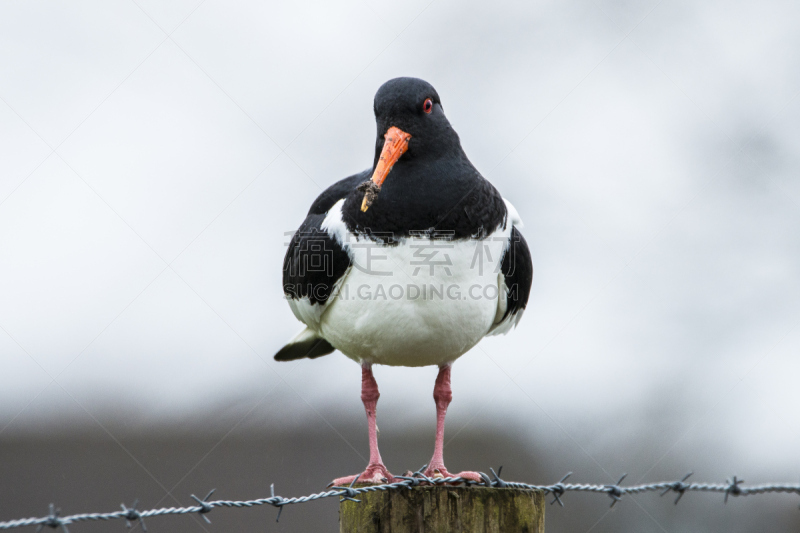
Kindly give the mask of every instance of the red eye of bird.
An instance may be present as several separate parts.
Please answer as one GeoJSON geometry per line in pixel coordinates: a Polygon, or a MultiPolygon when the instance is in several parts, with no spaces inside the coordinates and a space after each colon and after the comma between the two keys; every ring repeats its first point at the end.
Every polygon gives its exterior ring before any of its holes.
{"type": "Polygon", "coordinates": [[[431,98],[427,98],[423,104],[423,108],[424,112],[430,114],[432,111],[433,107],[433,103],[431,98]]]}

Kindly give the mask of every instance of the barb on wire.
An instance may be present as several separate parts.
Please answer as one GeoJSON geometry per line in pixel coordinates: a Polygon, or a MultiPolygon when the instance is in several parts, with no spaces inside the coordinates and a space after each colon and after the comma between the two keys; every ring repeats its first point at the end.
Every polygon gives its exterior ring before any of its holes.
{"type": "Polygon", "coordinates": [[[504,481],[499,477],[503,467],[501,465],[495,473],[494,469],[490,467],[490,471],[491,471],[495,479],[493,483],[496,487],[504,488],[508,486],[507,485],[505,481],[504,481]]]}
{"type": "Polygon", "coordinates": [[[734,475],[732,480],[727,480],[729,484],[725,492],[724,503],[727,503],[729,495],[732,494],[735,496],[738,496],[742,494],[742,490],[739,485],[745,481],[743,480],[738,480],[736,476],[734,475]]]}
{"type": "Polygon", "coordinates": [[[276,494],[272,483],[269,497],[246,501],[210,500],[215,490],[212,490],[202,499],[191,495],[197,505],[186,507],[175,507],[144,510],[137,510],[138,500],[129,508],[122,504],[122,510],[106,513],[90,513],[60,516],[60,510],[51,503],[46,517],[0,521],[0,531],[27,526],[38,526],[37,533],[46,526],[54,529],[61,528],[64,533],[69,533],[66,526],[75,522],[124,519],[129,528],[137,519],[146,533],[143,518],[169,515],[198,513],[209,523],[207,514],[216,507],[243,508],[270,505],[279,509],[277,520],[286,505],[306,503],[312,501],[332,497],[339,497],[341,502],[361,503],[357,496],[370,492],[405,489],[410,490],[421,485],[481,486],[517,490],[537,490],[554,496],[552,502],[564,506],[562,499],[566,492],[586,492],[606,495],[612,499],[612,508],[626,494],[635,494],[647,492],[660,492],[661,496],[669,492],[677,493],[676,504],[687,491],[724,493],[724,503],[731,496],[744,496],[769,493],[789,493],[800,495],[800,483],[788,484],[775,483],[745,486],[744,481],[735,476],[723,483],[686,483],[692,472],[680,480],[628,486],[621,486],[625,474],[614,484],[581,484],[565,483],[572,473],[568,473],[557,482],[550,485],[537,485],[503,480],[500,476],[503,468],[489,469],[495,479],[480,471],[482,481],[478,482],[457,477],[429,477],[424,474],[425,465],[420,469],[382,484],[356,486],[358,477],[347,487],[330,487],[325,491],[304,496],[287,498],[276,494]]]}
{"type": "Polygon", "coordinates": [[[198,504],[200,508],[197,512],[201,514],[202,518],[209,524],[211,524],[210,519],[205,515],[213,509],[213,506],[208,502],[208,498],[213,495],[216,489],[211,489],[204,499],[201,500],[193,494],[191,496],[198,504]]]}
{"type": "Polygon", "coordinates": [[[561,480],[552,486],[550,491],[554,496],[554,500],[551,501],[551,505],[557,501],[561,507],[565,506],[560,498],[564,493],[566,489],[563,483],[572,475],[572,472],[568,472],[566,475],[561,478],[561,480]]]}
{"type": "Polygon", "coordinates": [[[357,474],[348,487],[333,487],[336,489],[342,490],[346,495],[341,498],[340,502],[347,500],[359,503],[361,501],[355,498],[358,494],[353,487],[359,478],[360,474],[358,476],[357,474]]]}
{"type": "Polygon", "coordinates": [[[59,517],[60,509],[56,508],[52,502],[49,506],[49,515],[39,521],[39,525],[37,529],[37,533],[41,531],[45,525],[54,529],[61,527],[64,533],[69,533],[66,524],[70,523],[69,517],[61,518],[59,517]]]}
{"type": "Polygon", "coordinates": [[[682,497],[689,486],[685,482],[694,472],[689,472],[679,481],[674,482],[671,486],[665,488],[661,495],[662,496],[668,492],[673,491],[678,492],[678,495],[674,501],[675,506],[682,497]]]}
{"type": "Polygon", "coordinates": [[[607,490],[609,496],[612,500],[610,507],[612,508],[617,502],[621,500],[622,496],[624,493],[623,489],[619,487],[620,483],[627,477],[627,473],[622,475],[617,483],[613,485],[606,485],[605,487],[607,490]]]}
{"type": "Polygon", "coordinates": [[[126,520],[126,525],[130,530],[133,521],[138,520],[144,533],[147,533],[147,528],[142,517],[140,513],[136,508],[138,504],[138,499],[134,501],[134,502],[130,508],[127,508],[123,502],[121,505],[124,515],[123,515],[126,520]]]}
{"type": "Polygon", "coordinates": [[[270,504],[278,508],[278,513],[276,518],[276,522],[280,522],[279,521],[282,511],[285,504],[285,500],[283,497],[275,495],[274,484],[273,482],[270,486],[270,491],[271,495],[270,500],[274,500],[270,504]]]}

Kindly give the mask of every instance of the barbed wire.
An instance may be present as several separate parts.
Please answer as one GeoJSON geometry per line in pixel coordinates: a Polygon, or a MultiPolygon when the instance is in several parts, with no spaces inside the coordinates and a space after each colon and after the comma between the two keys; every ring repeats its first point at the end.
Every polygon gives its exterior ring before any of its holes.
{"type": "Polygon", "coordinates": [[[38,526],[37,533],[45,527],[62,529],[64,533],[68,533],[67,525],[83,521],[103,521],[124,519],[129,529],[136,520],[141,524],[143,531],[147,531],[144,519],[161,516],[198,513],[206,522],[211,523],[206,515],[216,508],[247,508],[265,505],[270,505],[279,509],[276,522],[279,518],[284,506],[309,502],[331,497],[341,497],[340,501],[360,502],[358,495],[370,492],[405,489],[412,489],[419,486],[451,485],[487,487],[542,491],[553,496],[552,504],[564,505],[563,498],[566,492],[584,492],[604,494],[611,498],[611,508],[625,495],[660,491],[662,496],[671,492],[677,494],[673,504],[678,503],[687,491],[724,493],[724,504],[732,496],[736,497],[768,493],[792,493],[800,495],[800,483],[771,483],[747,486],[736,475],[722,483],[686,483],[692,472],[679,480],[627,486],[620,485],[628,474],[623,475],[616,484],[579,484],[565,483],[572,473],[568,473],[557,482],[550,485],[539,485],[507,481],[500,478],[502,467],[496,472],[490,468],[493,479],[481,472],[482,483],[457,477],[428,477],[422,473],[427,465],[405,476],[397,476],[395,481],[377,485],[355,486],[358,477],[348,486],[332,486],[329,490],[304,496],[288,498],[275,494],[274,484],[270,485],[271,493],[270,497],[244,501],[222,500],[208,501],[216,490],[211,490],[203,499],[191,494],[197,505],[182,507],[173,507],[144,510],[137,510],[138,499],[129,508],[123,503],[119,511],[103,513],[88,513],[60,516],[60,510],[50,503],[49,513],[46,517],[18,519],[0,522],[0,530],[31,526],[38,526]]]}

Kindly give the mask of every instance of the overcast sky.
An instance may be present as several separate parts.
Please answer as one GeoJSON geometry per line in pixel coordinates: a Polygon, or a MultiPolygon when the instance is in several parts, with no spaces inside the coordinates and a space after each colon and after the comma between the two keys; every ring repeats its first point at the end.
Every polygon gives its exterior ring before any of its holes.
{"type": "MultiPolygon", "coordinates": [[[[658,427],[672,436],[656,454],[692,454],[713,444],[729,466],[748,461],[795,479],[800,471],[800,386],[800,97],[800,8],[793,2],[584,1],[507,3],[412,0],[402,3],[259,2],[114,0],[93,2],[2,2],[0,9],[0,428],[5,434],[114,420],[123,424],[206,423],[205,408],[237,420],[245,411],[283,406],[286,418],[308,419],[345,412],[361,418],[358,366],[338,352],[319,360],[277,364],[271,356],[301,328],[281,296],[281,264],[288,232],[297,229],[313,199],[327,186],[372,164],[375,133],[372,99],[381,83],[396,76],[419,76],[434,85],[472,163],[518,208],[535,267],[531,302],[517,330],[486,340],[455,363],[449,436],[466,424],[509,423],[535,438],[578,442],[585,451],[626,444],[658,427]]],[[[382,392],[380,421],[396,425],[434,424],[431,392],[436,369],[380,368],[375,371],[382,392]]]]}

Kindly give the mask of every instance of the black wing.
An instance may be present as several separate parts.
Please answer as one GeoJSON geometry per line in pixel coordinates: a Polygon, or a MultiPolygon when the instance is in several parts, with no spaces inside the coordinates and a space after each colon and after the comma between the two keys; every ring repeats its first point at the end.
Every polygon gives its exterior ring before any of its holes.
{"type": "Polygon", "coordinates": [[[322,313],[328,304],[338,283],[345,275],[351,264],[350,257],[337,241],[321,228],[329,210],[338,201],[346,196],[364,180],[366,171],[340,181],[325,190],[313,203],[306,218],[291,239],[283,263],[283,287],[284,293],[295,316],[309,327],[294,338],[275,355],[276,360],[285,361],[307,357],[314,358],[330,353],[335,349],[317,333],[322,313]]]}
{"type": "MultiPolygon", "coordinates": [[[[350,266],[350,259],[347,253],[336,240],[329,235],[321,226],[329,210],[335,203],[344,198],[352,191],[368,176],[369,170],[336,182],[323,192],[313,203],[306,218],[291,239],[284,259],[283,270],[283,279],[284,295],[293,300],[308,298],[311,305],[324,305],[331,295],[336,283],[344,274],[350,266]]],[[[298,318],[308,325],[313,326],[299,316],[298,318]]]]}
{"type": "MultiPolygon", "coordinates": [[[[326,304],[337,282],[345,273],[350,266],[350,258],[340,244],[320,227],[326,214],[310,214],[291,239],[284,259],[283,270],[283,282],[284,294],[293,301],[307,298],[312,306],[326,304]]],[[[298,317],[309,326],[314,326],[307,321],[298,317]]]]}
{"type": "Polygon", "coordinates": [[[531,255],[527,243],[518,229],[514,226],[509,237],[509,245],[504,255],[501,265],[501,272],[503,276],[506,290],[505,295],[501,292],[499,296],[498,309],[500,311],[489,334],[496,334],[505,333],[518,323],[528,302],[532,282],[533,270],[531,255]]]}

